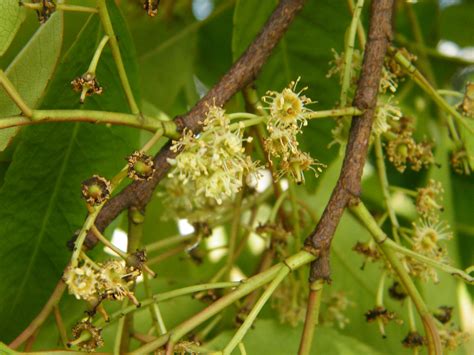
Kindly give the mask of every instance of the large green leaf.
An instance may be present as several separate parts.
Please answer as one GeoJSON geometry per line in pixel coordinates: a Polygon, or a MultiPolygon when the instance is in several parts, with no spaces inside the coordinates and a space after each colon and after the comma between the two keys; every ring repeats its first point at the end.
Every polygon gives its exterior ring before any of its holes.
{"type": "MultiPolygon", "coordinates": [[[[61,52],[62,41],[63,37],[63,14],[60,12],[52,16],[45,25],[41,26],[29,42],[18,55],[5,72],[25,102],[31,107],[36,107],[40,99],[43,95],[45,89],[53,74],[61,52]]],[[[2,89],[0,92],[0,116],[7,116],[21,113],[18,108],[6,94],[2,89]]],[[[18,128],[14,127],[6,129],[0,130],[0,151],[3,151],[18,131],[18,128]]]]}
{"type": "Polygon", "coordinates": [[[0,56],[2,56],[8,48],[20,26],[25,17],[25,12],[20,6],[18,0],[3,0],[0,4],[0,56]]]}
{"type": "MultiPolygon", "coordinates": [[[[9,207],[0,210],[0,267],[2,278],[0,285],[0,319],[18,319],[13,323],[0,325],[0,338],[8,341],[30,322],[42,306],[51,292],[70,256],[64,244],[81,225],[86,212],[84,205],[80,198],[80,182],[95,173],[111,178],[123,166],[125,157],[137,143],[138,131],[132,128],[99,126],[83,123],[56,123],[28,127],[24,130],[0,192],[0,205],[9,207]]],[[[102,36],[98,16],[93,16],[85,25],[74,44],[64,58],[44,100],[43,106],[48,108],[69,107],[79,107],[79,97],[70,88],[70,81],[87,70],[88,62],[85,58],[91,58],[102,36]]],[[[88,98],[83,108],[126,111],[128,107],[118,78],[118,74],[110,50],[105,50],[102,56],[97,71],[98,78],[104,87],[103,96],[88,98]]],[[[122,33],[120,43],[123,48],[133,48],[133,44],[127,40],[126,29],[118,11],[112,7],[111,11],[116,32],[122,33]]],[[[127,72],[132,74],[137,71],[132,53],[123,55],[127,72]]],[[[137,93],[136,78],[131,77],[132,89],[137,93]]],[[[115,6],[110,1],[109,6],[115,6]]]]}
{"type": "Polygon", "coordinates": [[[465,3],[447,7],[441,13],[441,25],[440,23],[441,38],[455,42],[461,47],[472,46],[474,42],[474,30],[472,26],[465,25],[472,22],[472,15],[474,12],[474,4],[471,2],[465,2],[465,3]]]}

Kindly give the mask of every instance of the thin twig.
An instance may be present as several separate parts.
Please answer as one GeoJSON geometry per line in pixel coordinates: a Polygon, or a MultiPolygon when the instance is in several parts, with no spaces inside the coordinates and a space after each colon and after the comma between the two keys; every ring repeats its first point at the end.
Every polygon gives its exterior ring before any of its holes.
{"type": "Polygon", "coordinates": [[[362,173],[366,158],[373,119],[375,111],[380,80],[384,58],[387,51],[392,34],[391,24],[392,20],[393,0],[372,1],[368,40],[365,50],[361,74],[352,106],[364,111],[361,116],[353,118],[344,161],[338,181],[319,223],[314,231],[307,239],[305,243],[307,250],[312,252],[320,251],[320,258],[312,265],[310,278],[313,282],[317,279],[330,280],[329,251],[332,239],[344,211],[349,202],[356,202],[360,194],[360,184],[362,173]]]}

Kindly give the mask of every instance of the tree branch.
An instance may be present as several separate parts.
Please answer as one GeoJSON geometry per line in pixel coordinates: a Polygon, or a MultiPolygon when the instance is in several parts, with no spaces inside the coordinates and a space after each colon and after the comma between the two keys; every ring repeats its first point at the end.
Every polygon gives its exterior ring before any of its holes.
{"type": "MultiPolygon", "coordinates": [[[[185,115],[176,117],[174,121],[180,130],[189,129],[197,134],[202,128],[200,122],[206,114],[209,105],[222,106],[236,93],[254,80],[275,47],[284,34],[297,13],[303,6],[305,0],[281,0],[271,16],[261,31],[247,49],[215,86],[185,115]]],[[[143,210],[150,200],[153,192],[157,185],[166,174],[170,167],[166,159],[175,157],[175,153],[170,151],[170,144],[167,144],[154,158],[156,172],[151,180],[144,182],[135,182],[126,187],[122,192],[110,200],[103,208],[96,221],[97,228],[102,231],[124,210],[132,206],[143,210]]],[[[85,244],[90,248],[94,246],[98,240],[90,232],[85,244]]]]}
{"type": "Polygon", "coordinates": [[[360,183],[368,149],[371,130],[376,104],[383,63],[392,35],[391,25],[392,21],[393,0],[381,0],[379,1],[372,1],[368,40],[365,50],[362,69],[353,103],[355,107],[365,112],[360,116],[354,116],[351,127],[344,161],[338,181],[319,223],[312,234],[305,240],[305,246],[308,251],[315,252],[320,251],[320,257],[312,265],[310,280],[314,281],[318,279],[330,280],[329,251],[332,239],[346,206],[350,203],[356,203],[360,193],[360,183]]]}

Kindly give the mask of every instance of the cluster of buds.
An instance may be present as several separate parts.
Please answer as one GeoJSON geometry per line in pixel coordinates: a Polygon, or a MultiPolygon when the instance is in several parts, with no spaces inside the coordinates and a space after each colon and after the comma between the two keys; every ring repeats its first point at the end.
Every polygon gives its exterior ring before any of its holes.
{"type": "Polygon", "coordinates": [[[185,131],[180,140],[174,142],[171,150],[175,152],[182,152],[174,159],[167,160],[174,168],[168,177],[179,181],[183,185],[190,185],[187,192],[192,192],[193,203],[196,207],[205,206],[211,199],[220,206],[225,201],[232,200],[242,187],[245,176],[258,175],[257,166],[245,152],[243,141],[250,141],[250,138],[244,139],[240,128],[232,131],[229,119],[224,110],[213,105],[208,111],[206,118],[202,123],[204,125],[203,132],[199,137],[195,137],[191,131],[185,131]]]}
{"type": "Polygon", "coordinates": [[[350,323],[350,319],[347,317],[346,313],[349,307],[354,307],[355,304],[349,299],[343,291],[331,292],[328,297],[323,298],[322,303],[326,306],[325,310],[321,314],[322,319],[322,323],[329,326],[336,326],[341,329],[343,329],[350,323]]]}
{"type": "Polygon", "coordinates": [[[127,158],[128,172],[128,177],[134,180],[150,180],[153,176],[155,169],[154,163],[152,157],[149,156],[140,151],[136,151],[127,158]]]}
{"type": "Polygon", "coordinates": [[[69,293],[73,295],[78,299],[82,299],[87,301],[96,308],[102,300],[108,299],[111,300],[123,300],[125,297],[130,299],[137,307],[139,303],[130,288],[141,273],[140,269],[135,267],[130,267],[119,261],[115,260],[111,260],[102,264],[100,263],[93,265],[85,262],[80,266],[72,267],[68,267],[63,274],[63,279],[68,287],[69,293]]]}
{"type": "Polygon", "coordinates": [[[109,181],[103,177],[96,175],[82,182],[82,186],[81,193],[82,191],[82,196],[86,201],[89,206],[96,206],[101,204],[107,200],[110,196],[111,192],[111,185],[109,181]]]}
{"type": "Polygon", "coordinates": [[[307,297],[307,292],[305,292],[302,283],[293,276],[290,276],[285,279],[282,284],[272,296],[272,300],[271,304],[273,308],[277,310],[279,317],[281,323],[289,324],[294,327],[305,320],[307,297]]]}
{"type": "Polygon", "coordinates": [[[424,167],[429,167],[434,161],[432,150],[432,144],[428,142],[423,142],[417,143],[412,136],[412,132],[407,130],[396,134],[394,138],[389,140],[386,146],[386,150],[388,159],[395,167],[399,172],[403,173],[409,165],[413,171],[419,171],[424,167]]]}
{"type": "Polygon", "coordinates": [[[269,106],[265,108],[271,113],[267,123],[267,128],[269,135],[265,142],[265,149],[269,156],[269,161],[272,162],[271,158],[279,158],[278,172],[276,178],[280,178],[287,175],[297,183],[304,183],[304,171],[313,170],[317,177],[324,166],[307,153],[300,151],[298,147],[297,134],[301,133],[301,127],[307,125],[305,115],[311,111],[306,106],[312,102],[311,99],[301,94],[307,89],[306,87],[297,92],[296,89],[299,79],[296,81],[292,81],[282,92],[269,91],[263,100],[269,106]]]}
{"type": "Polygon", "coordinates": [[[99,95],[103,93],[103,88],[99,84],[94,73],[87,72],[79,77],[78,77],[71,81],[71,84],[74,91],[81,93],[80,99],[80,103],[84,103],[85,97],[90,96],[95,94],[99,95]]]}

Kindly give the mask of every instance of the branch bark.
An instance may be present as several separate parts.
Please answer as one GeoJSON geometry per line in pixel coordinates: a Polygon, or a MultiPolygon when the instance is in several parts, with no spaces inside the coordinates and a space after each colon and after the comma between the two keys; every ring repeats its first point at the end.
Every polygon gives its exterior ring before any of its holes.
{"type": "Polygon", "coordinates": [[[365,50],[361,73],[353,102],[353,106],[363,111],[362,116],[353,116],[348,142],[341,172],[335,188],[320,220],[314,231],[305,241],[305,248],[312,253],[319,252],[319,258],[311,265],[310,282],[320,279],[330,281],[329,250],[334,234],[345,209],[348,204],[357,203],[361,188],[361,177],[367,154],[372,124],[376,106],[379,86],[384,58],[392,37],[392,16],[394,0],[372,0],[368,39],[365,50]]]}
{"type": "MultiPolygon", "coordinates": [[[[180,131],[186,128],[198,133],[202,128],[199,122],[203,119],[210,105],[222,106],[236,93],[254,80],[273,50],[288,28],[298,11],[303,7],[305,0],[281,0],[261,31],[247,49],[215,86],[187,113],[174,119],[180,131]]],[[[122,192],[110,200],[104,207],[98,216],[96,223],[97,228],[102,231],[124,210],[133,206],[143,211],[149,202],[156,187],[169,170],[170,166],[166,159],[174,157],[174,153],[170,151],[170,143],[153,158],[157,168],[152,180],[144,182],[135,182],[126,187],[122,192]]],[[[94,247],[97,242],[96,237],[90,232],[85,242],[88,248],[94,247]]]]}

